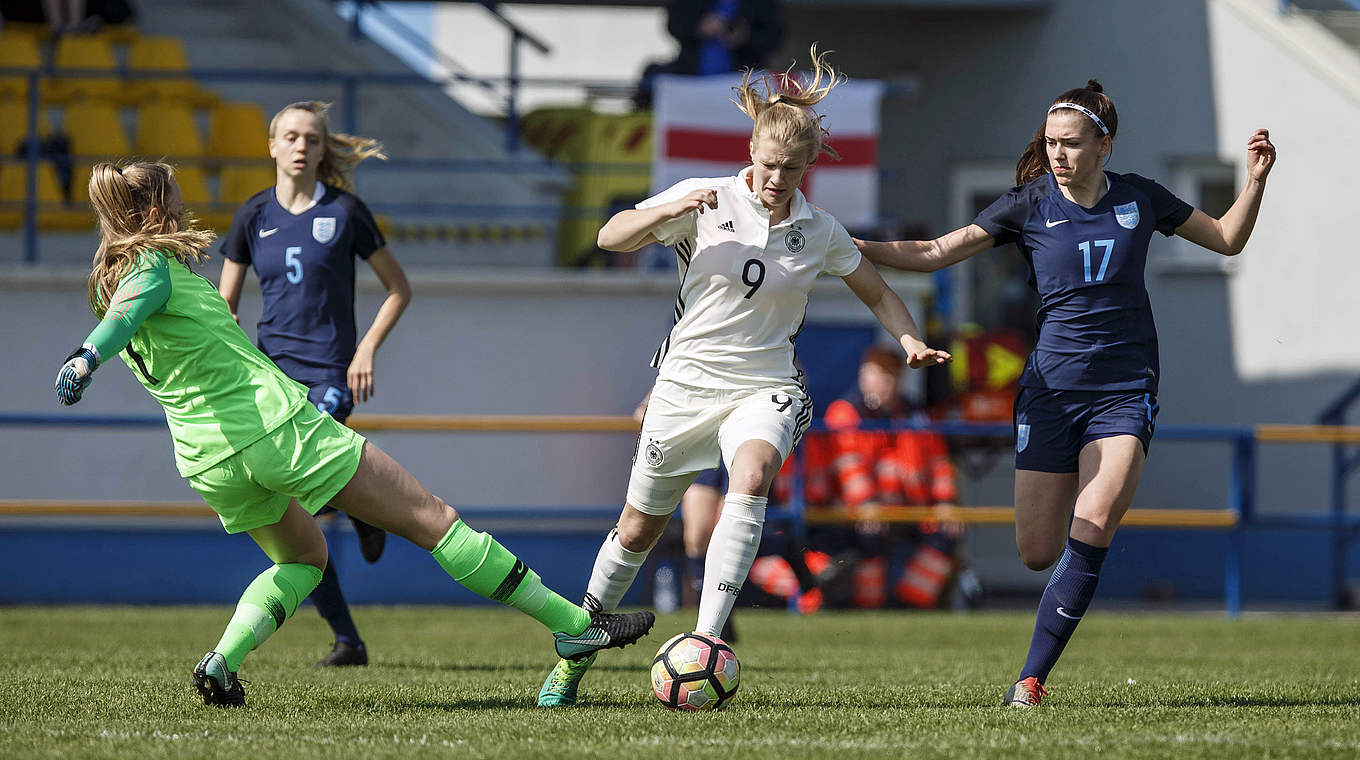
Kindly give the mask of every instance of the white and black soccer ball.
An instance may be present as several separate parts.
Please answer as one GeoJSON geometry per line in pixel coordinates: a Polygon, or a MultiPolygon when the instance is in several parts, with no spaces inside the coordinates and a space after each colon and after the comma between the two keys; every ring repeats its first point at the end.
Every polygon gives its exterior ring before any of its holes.
{"type": "Polygon", "coordinates": [[[667,708],[691,711],[713,710],[724,706],[736,693],[740,678],[740,665],[732,648],[718,637],[691,632],[676,635],[661,646],[652,662],[651,678],[654,694],[667,708]]]}

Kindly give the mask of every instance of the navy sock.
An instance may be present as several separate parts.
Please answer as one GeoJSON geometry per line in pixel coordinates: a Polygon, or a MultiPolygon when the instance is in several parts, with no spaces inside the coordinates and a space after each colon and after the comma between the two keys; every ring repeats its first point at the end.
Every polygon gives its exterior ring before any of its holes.
{"type": "Polygon", "coordinates": [[[701,593],[703,586],[705,560],[705,556],[702,555],[698,556],[687,556],[686,561],[687,571],[690,588],[696,593],[701,593]]]}
{"type": "Polygon", "coordinates": [[[342,593],[333,563],[328,562],[320,582],[309,597],[322,617],[330,626],[337,642],[362,647],[362,641],[351,617],[349,609],[342,593]]]}
{"type": "Polygon", "coordinates": [[[1096,547],[1069,537],[1064,551],[1045,589],[1040,602],[1030,649],[1021,676],[1021,680],[1032,676],[1044,683],[1093,598],[1097,585],[1101,566],[1108,552],[1108,547],[1096,547]]]}

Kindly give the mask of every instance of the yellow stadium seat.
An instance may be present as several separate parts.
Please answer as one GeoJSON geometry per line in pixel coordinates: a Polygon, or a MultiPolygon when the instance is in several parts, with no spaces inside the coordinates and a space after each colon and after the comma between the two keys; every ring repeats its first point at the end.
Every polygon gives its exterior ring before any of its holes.
{"type": "Polygon", "coordinates": [[[249,166],[224,166],[220,172],[219,193],[219,204],[240,204],[256,193],[274,185],[276,178],[274,168],[253,165],[249,166]]]}
{"type": "Polygon", "coordinates": [[[154,101],[138,108],[136,134],[134,140],[134,148],[137,153],[148,158],[167,157],[174,161],[190,158],[198,158],[204,155],[203,143],[191,109],[185,104],[163,101],[154,101]]]}
{"type": "MultiPolygon", "coordinates": [[[[7,97],[0,94],[0,155],[6,156],[13,155],[18,149],[27,131],[29,112],[27,99],[23,97],[7,97]]],[[[39,135],[48,135],[51,131],[49,121],[45,112],[39,109],[38,129],[39,135]]]]}
{"type": "MultiPolygon", "coordinates": [[[[67,204],[57,182],[55,172],[50,164],[43,163],[38,166],[36,187],[39,206],[38,225],[44,229],[59,229],[66,230],[90,228],[96,223],[93,212],[86,204],[67,204]]],[[[8,161],[0,169],[0,226],[17,226],[23,223],[23,205],[26,197],[27,167],[23,162],[8,161]]]]}
{"type": "Polygon", "coordinates": [[[212,203],[212,196],[209,190],[206,176],[203,169],[199,167],[178,167],[175,171],[176,180],[180,187],[184,206],[192,208],[204,206],[212,203]]]}
{"type": "MultiPolygon", "coordinates": [[[[129,71],[141,71],[164,70],[187,71],[188,65],[184,50],[178,38],[166,36],[146,36],[138,38],[129,45],[127,51],[126,66],[129,71]]],[[[196,94],[197,84],[186,76],[177,77],[148,79],[134,78],[129,80],[128,87],[139,100],[152,97],[173,98],[191,98],[196,94]]]]}
{"type": "Polygon", "coordinates": [[[75,35],[60,38],[56,45],[53,63],[56,75],[50,87],[43,93],[46,98],[61,102],[81,94],[90,96],[114,99],[122,96],[122,82],[116,77],[83,77],[79,75],[64,75],[62,70],[99,70],[115,73],[116,65],[112,47],[106,39],[100,37],[75,35]]]}
{"type": "Polygon", "coordinates": [[[258,158],[268,155],[267,136],[267,125],[263,109],[255,103],[228,102],[211,109],[209,126],[208,151],[213,156],[229,158],[258,158]]]}
{"type": "MultiPolygon", "coordinates": [[[[7,27],[0,35],[0,68],[40,68],[42,64],[41,54],[37,42],[28,35],[11,32],[7,27]]],[[[21,74],[0,76],[0,93],[7,93],[19,97],[27,96],[28,78],[21,74]]]]}
{"type": "Polygon", "coordinates": [[[113,104],[103,101],[80,98],[65,107],[64,130],[71,138],[73,153],[79,156],[122,157],[132,152],[116,108],[113,104]]]}

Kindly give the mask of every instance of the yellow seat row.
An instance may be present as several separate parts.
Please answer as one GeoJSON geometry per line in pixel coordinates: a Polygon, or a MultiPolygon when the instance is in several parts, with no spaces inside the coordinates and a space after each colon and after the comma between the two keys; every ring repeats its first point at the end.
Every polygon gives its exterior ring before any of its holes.
{"type": "MultiPolygon", "coordinates": [[[[186,75],[149,78],[124,78],[120,76],[113,47],[109,38],[98,35],[60,37],[54,48],[51,76],[43,76],[40,86],[40,98],[46,103],[62,103],[81,96],[103,98],[126,104],[135,104],[155,98],[185,102],[204,107],[210,106],[221,100],[217,94],[204,89],[186,75]],[[91,76],[80,73],[62,74],[65,72],[106,71],[111,76],[91,76]]],[[[126,46],[125,69],[130,72],[170,71],[183,72],[188,70],[187,58],[180,40],[169,36],[136,36],[126,46]]],[[[41,68],[43,64],[40,45],[30,34],[6,31],[0,34],[0,68],[41,68]]],[[[27,95],[28,77],[21,75],[0,76],[0,92],[22,97],[27,95]]]]}
{"type": "MultiPolygon", "coordinates": [[[[218,191],[216,199],[210,190],[209,175],[200,167],[184,167],[177,169],[176,176],[182,192],[185,206],[200,219],[204,226],[224,232],[230,223],[234,208],[256,193],[275,184],[274,171],[266,165],[226,166],[218,172],[218,191]]],[[[36,195],[39,206],[38,223],[40,228],[52,230],[91,229],[96,222],[87,200],[87,189],[93,164],[79,163],[73,171],[71,192],[72,200],[68,203],[60,188],[55,171],[50,163],[39,163],[36,179],[36,195]]],[[[0,166],[0,229],[13,229],[23,224],[28,174],[26,164],[18,161],[8,161],[0,166]]]]}
{"type": "MultiPolygon", "coordinates": [[[[192,107],[182,102],[153,101],[137,108],[137,125],[134,140],[129,140],[121,121],[118,107],[109,101],[81,98],[61,108],[63,132],[71,139],[71,152],[77,156],[114,158],[131,155],[177,160],[213,157],[235,159],[264,159],[267,155],[267,126],[262,107],[252,103],[222,103],[210,108],[207,140],[202,139],[192,107]]],[[[0,96],[0,156],[13,153],[27,131],[29,108],[26,99],[0,96]]],[[[40,113],[39,135],[51,134],[50,120],[44,109],[40,113]]]]}

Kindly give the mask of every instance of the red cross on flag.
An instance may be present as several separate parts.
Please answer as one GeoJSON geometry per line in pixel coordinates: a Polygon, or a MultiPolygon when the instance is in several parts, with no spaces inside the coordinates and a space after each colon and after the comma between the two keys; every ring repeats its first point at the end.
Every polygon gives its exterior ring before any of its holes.
{"type": "MultiPolygon", "coordinates": [[[[659,76],[655,84],[653,126],[654,133],[651,190],[653,195],[686,178],[732,176],[749,164],[749,144],[753,122],[734,105],[732,87],[740,83],[740,74],[703,77],[659,76]]],[[[825,117],[823,124],[831,134],[829,144],[842,156],[839,162],[824,154],[809,171],[801,188],[809,200],[835,216],[845,226],[852,229],[870,227],[878,223],[878,146],[880,135],[880,103],[883,91],[882,82],[853,80],[840,85],[813,109],[825,117]]]]}

